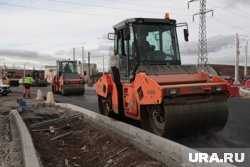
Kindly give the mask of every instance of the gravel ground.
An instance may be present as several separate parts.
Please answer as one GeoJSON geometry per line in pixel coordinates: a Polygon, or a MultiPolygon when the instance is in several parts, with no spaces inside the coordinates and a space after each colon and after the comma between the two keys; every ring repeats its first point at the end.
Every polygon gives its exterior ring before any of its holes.
{"type": "MultiPolygon", "coordinates": [[[[165,165],[140,151],[130,144],[123,138],[114,133],[98,127],[89,120],[81,118],[74,118],[76,119],[66,120],[60,122],[47,124],[42,126],[30,129],[33,140],[42,162],[45,167],[62,167],[66,166],[71,167],[105,167],[116,166],[125,167],[129,166],[142,167],[160,167],[165,165]],[[58,139],[52,140],[53,138],[63,134],[67,134],[68,132],[69,134],[58,139]],[[50,131],[51,127],[55,128],[55,132],[50,131]]],[[[43,121],[42,117],[49,118],[49,115],[60,117],[66,114],[72,115],[77,113],[72,111],[68,111],[62,108],[50,107],[38,107],[30,113],[23,113],[22,116],[28,126],[39,120],[43,121]]]]}
{"type": "Polygon", "coordinates": [[[20,142],[20,140],[18,136],[17,130],[15,126],[14,122],[10,114],[9,109],[10,109],[8,105],[10,103],[4,103],[6,104],[1,103],[0,110],[0,167],[23,167],[22,152],[20,142]]]}
{"type": "MultiPolygon", "coordinates": [[[[155,160],[141,152],[131,145],[127,143],[124,139],[122,139],[115,134],[111,134],[110,132],[106,132],[100,128],[94,127],[89,121],[76,119],[68,122],[64,122],[53,124],[54,128],[60,128],[54,133],[50,133],[49,131],[43,132],[31,131],[34,141],[36,148],[39,153],[44,166],[51,167],[60,167],[67,166],[96,167],[120,166],[153,167],[160,167],[165,165],[155,160]],[[68,133],[69,132],[71,133],[64,137],[51,141],[52,138],[59,135],[68,133]],[[65,128],[69,124],[71,128],[65,128]]],[[[35,130],[44,129],[48,129],[51,125],[47,125],[35,130]]]]}

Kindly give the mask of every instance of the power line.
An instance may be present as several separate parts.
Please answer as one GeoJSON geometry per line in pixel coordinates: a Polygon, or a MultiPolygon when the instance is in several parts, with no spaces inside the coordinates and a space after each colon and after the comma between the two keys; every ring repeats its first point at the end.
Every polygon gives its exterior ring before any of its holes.
{"type": "MultiPolygon", "coordinates": [[[[238,28],[234,26],[236,25],[229,23],[228,23],[221,19],[217,17],[214,18],[216,19],[212,19],[216,21],[217,19],[217,22],[221,23],[227,26],[228,28],[229,25],[236,28],[236,29],[238,28]]],[[[221,32],[224,34],[226,33],[228,34],[230,33],[224,32],[223,32],[219,30],[221,32]]],[[[245,32],[249,32],[250,31],[244,30],[245,32]]]]}
{"type": "MultiPolygon", "coordinates": [[[[140,3],[130,2],[132,1],[127,1],[124,3],[124,1],[122,0],[123,1],[111,0],[103,0],[101,1],[106,1],[111,2],[125,4],[129,4],[136,5],[145,6],[158,8],[161,7],[162,9],[163,6],[151,4],[140,3]]],[[[185,8],[179,8],[168,6],[166,6],[172,9],[179,9],[183,10],[185,8]]],[[[165,6],[164,8],[166,8],[165,6]]]]}
{"type": "MultiPolygon", "coordinates": [[[[101,5],[97,5],[85,3],[72,2],[61,0],[50,0],[48,1],[52,1],[54,2],[67,4],[79,6],[85,6],[94,7],[103,8],[115,10],[128,11],[138,12],[143,13],[148,13],[159,14],[163,14],[159,12],[148,11],[146,10],[130,9],[117,7],[107,6],[101,5]]],[[[175,13],[175,15],[180,15],[187,16],[186,14],[175,13]]],[[[138,3],[134,3],[141,6],[142,6],[142,5],[138,3]]]]}
{"type": "MultiPolygon", "coordinates": [[[[230,13],[231,14],[233,13],[237,15],[241,16],[243,17],[239,17],[245,20],[247,19],[248,22],[250,18],[250,17],[245,16],[250,14],[248,13],[244,13],[247,15],[243,15],[241,14],[245,12],[243,11],[239,12],[235,11],[231,11],[234,9],[229,9],[227,10],[224,8],[210,1],[207,3],[209,3],[214,6],[223,10],[226,12],[230,13]]],[[[229,25],[233,27],[235,27],[235,24],[225,22],[225,20],[221,19],[217,17],[217,19],[215,16],[215,19],[219,21],[219,22],[224,24],[228,26],[229,25]]],[[[250,31],[244,30],[245,31],[249,32],[250,31]]],[[[250,4],[249,2],[246,3],[250,4]]]]}
{"type": "MultiPolygon", "coordinates": [[[[94,7],[103,8],[116,10],[129,11],[138,12],[149,13],[150,11],[142,10],[134,9],[130,9],[115,7],[108,6],[98,5],[84,3],[72,2],[60,0],[48,0],[51,1],[59,3],[69,4],[79,6],[85,6],[94,7]]],[[[151,11],[151,13],[159,14],[159,12],[153,12],[151,11]]]]}
{"type": "Polygon", "coordinates": [[[36,10],[47,11],[61,13],[75,14],[86,15],[96,16],[107,17],[120,18],[125,16],[112,15],[100,14],[95,13],[79,12],[70,11],[55,9],[50,9],[38,7],[23,5],[18,5],[6,3],[1,3],[0,1],[0,5],[5,6],[15,7],[22,8],[34,9],[36,10]]]}
{"type": "Polygon", "coordinates": [[[229,9],[231,11],[229,11],[218,5],[210,1],[207,3],[211,3],[210,4],[219,8],[229,13],[234,13],[240,16],[244,17],[244,18],[249,20],[250,18],[250,17],[245,16],[247,15],[242,15],[242,11],[240,12],[232,11],[232,8],[231,10],[229,9]]]}
{"type": "MultiPolygon", "coordinates": [[[[100,14],[96,13],[80,12],[70,11],[58,9],[51,9],[39,7],[23,5],[12,4],[8,3],[4,3],[0,2],[0,5],[5,6],[21,8],[34,9],[34,10],[47,11],[59,13],[66,13],[71,14],[82,15],[99,16],[104,17],[121,18],[125,17],[127,16],[115,15],[100,14]]],[[[182,14],[174,14],[177,15],[181,15],[186,16],[188,15],[182,14]]],[[[149,13],[148,11],[147,13],[149,13]]]]}

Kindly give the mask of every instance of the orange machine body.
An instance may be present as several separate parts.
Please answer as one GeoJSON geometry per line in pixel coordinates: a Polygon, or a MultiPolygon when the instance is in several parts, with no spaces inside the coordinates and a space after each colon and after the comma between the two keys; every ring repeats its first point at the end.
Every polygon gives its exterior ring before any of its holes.
{"type": "Polygon", "coordinates": [[[81,78],[76,69],[77,65],[77,61],[65,60],[58,61],[60,60],[57,61],[57,65],[56,74],[53,76],[52,81],[52,92],[57,94],[58,93],[62,94],[63,95],[72,95],[76,94],[83,95],[85,91],[85,82],[83,78],[81,78]]]}
{"type": "MultiPolygon", "coordinates": [[[[169,103],[175,99],[175,96],[196,95],[212,94],[217,86],[220,86],[222,90],[220,91],[228,92],[228,86],[227,82],[216,76],[211,76],[210,74],[203,72],[198,72],[193,74],[163,75],[147,75],[143,72],[136,73],[135,79],[130,82],[126,82],[122,83],[123,99],[123,103],[124,115],[129,118],[137,120],[140,120],[140,114],[141,106],[146,105],[152,105],[156,104],[169,103]],[[176,91],[175,95],[171,95],[172,90],[176,91]]],[[[112,79],[112,74],[108,74],[103,76],[97,81],[96,86],[96,91],[99,96],[107,97],[110,94],[112,98],[112,110],[118,114],[119,110],[118,99],[119,95],[115,84],[112,79]]],[[[194,102],[196,102],[203,99],[194,99],[194,102]]]]}
{"type": "Polygon", "coordinates": [[[61,92],[63,87],[63,86],[67,85],[76,84],[83,84],[83,83],[82,79],[65,79],[63,73],[58,79],[56,75],[54,76],[53,77],[52,81],[52,85],[55,85],[55,88],[56,92],[61,92]]]}

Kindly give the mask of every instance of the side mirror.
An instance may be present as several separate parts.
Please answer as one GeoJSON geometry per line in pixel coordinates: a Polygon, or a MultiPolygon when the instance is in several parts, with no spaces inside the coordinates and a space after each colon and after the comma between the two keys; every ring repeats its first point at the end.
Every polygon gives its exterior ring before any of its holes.
{"type": "Polygon", "coordinates": [[[115,39],[114,35],[115,37],[114,33],[108,33],[108,39],[110,40],[114,40],[115,39]]]}
{"type": "Polygon", "coordinates": [[[186,27],[184,30],[184,39],[187,43],[189,41],[189,37],[188,24],[186,23],[179,23],[175,25],[178,27],[186,27]]]}
{"type": "Polygon", "coordinates": [[[184,38],[187,43],[189,40],[189,33],[188,29],[184,29],[184,38]]]}

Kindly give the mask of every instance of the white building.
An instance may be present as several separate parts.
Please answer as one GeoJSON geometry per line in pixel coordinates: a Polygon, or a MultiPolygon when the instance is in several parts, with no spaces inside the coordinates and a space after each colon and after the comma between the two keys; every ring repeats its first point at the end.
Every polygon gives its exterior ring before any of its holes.
{"type": "Polygon", "coordinates": [[[48,83],[52,83],[52,79],[55,74],[56,76],[56,66],[45,66],[45,71],[44,75],[45,73],[45,78],[46,78],[48,83]]]}
{"type": "MultiPolygon", "coordinates": [[[[82,70],[82,64],[79,64],[77,67],[78,74],[84,78],[86,83],[95,82],[95,80],[97,76],[97,65],[92,63],[90,65],[90,76],[89,73],[89,68],[88,64],[84,63],[83,68],[82,70]]],[[[56,66],[45,66],[45,76],[47,79],[48,83],[52,83],[52,79],[55,74],[56,76],[56,66]]]]}
{"type": "Polygon", "coordinates": [[[79,74],[85,79],[86,83],[95,82],[95,79],[97,75],[97,65],[92,63],[90,63],[89,67],[87,63],[83,63],[85,64],[80,64],[78,65],[78,69],[77,69],[79,74]]]}

